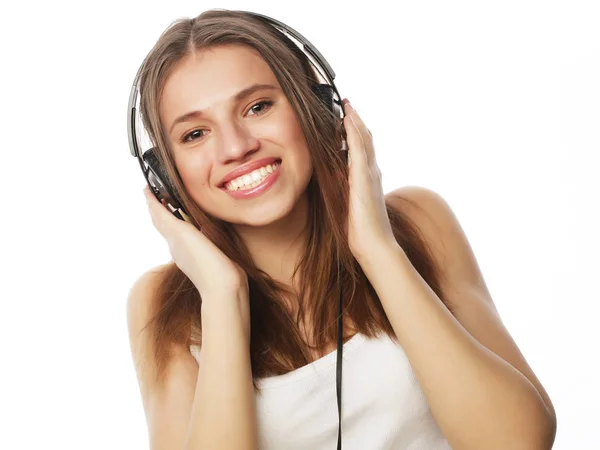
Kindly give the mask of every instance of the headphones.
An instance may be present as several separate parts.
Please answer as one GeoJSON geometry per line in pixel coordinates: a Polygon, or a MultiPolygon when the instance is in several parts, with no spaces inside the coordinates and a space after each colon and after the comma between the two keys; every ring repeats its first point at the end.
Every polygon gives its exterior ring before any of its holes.
{"type": "MultiPolygon", "coordinates": [[[[136,74],[130,94],[128,108],[127,127],[130,151],[132,155],[137,158],[147,183],[160,203],[164,198],[167,207],[176,217],[182,220],[187,220],[187,215],[165,170],[161,164],[149,137],[142,123],[139,112],[139,92],[138,85],[141,73],[146,61],[144,61],[136,74]]],[[[302,50],[312,65],[326,82],[313,85],[313,91],[326,108],[342,119],[345,115],[339,93],[334,83],[335,74],[331,67],[322,55],[306,38],[289,26],[273,18],[257,13],[246,11],[237,11],[256,18],[273,27],[282,33],[282,40],[291,42],[302,50]],[[299,44],[295,43],[293,39],[298,40],[299,44]]],[[[341,450],[341,398],[343,333],[342,310],[342,291],[340,282],[340,290],[338,324],[338,338],[336,372],[336,381],[339,425],[337,449],[341,450]]],[[[347,150],[347,144],[344,138],[342,150],[347,150]]]]}

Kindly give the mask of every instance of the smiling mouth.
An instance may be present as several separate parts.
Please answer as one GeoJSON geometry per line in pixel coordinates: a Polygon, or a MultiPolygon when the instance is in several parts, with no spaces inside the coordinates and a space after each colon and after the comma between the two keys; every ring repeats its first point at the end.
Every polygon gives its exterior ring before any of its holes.
{"type": "Polygon", "coordinates": [[[274,163],[268,164],[257,170],[243,176],[227,182],[220,186],[221,189],[231,192],[250,190],[263,183],[278,170],[281,164],[281,159],[277,159],[274,163]]]}

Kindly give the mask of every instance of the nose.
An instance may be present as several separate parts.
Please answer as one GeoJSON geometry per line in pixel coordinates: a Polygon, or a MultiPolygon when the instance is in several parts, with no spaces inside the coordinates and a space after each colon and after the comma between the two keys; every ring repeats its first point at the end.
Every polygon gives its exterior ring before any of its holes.
{"type": "Polygon", "coordinates": [[[243,159],[249,153],[259,148],[259,139],[253,136],[252,130],[240,122],[232,121],[221,126],[222,147],[219,153],[219,159],[224,163],[232,160],[243,159]]]}

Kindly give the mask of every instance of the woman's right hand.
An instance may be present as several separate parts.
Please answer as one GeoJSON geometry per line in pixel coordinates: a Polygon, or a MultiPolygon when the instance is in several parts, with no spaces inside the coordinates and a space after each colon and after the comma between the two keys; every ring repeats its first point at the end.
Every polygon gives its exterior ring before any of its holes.
{"type": "Polygon", "coordinates": [[[248,294],[248,282],[247,275],[240,266],[227,257],[216,245],[191,223],[178,219],[162,204],[158,200],[146,184],[144,192],[153,224],[158,231],[167,241],[170,253],[175,263],[188,277],[194,284],[199,291],[203,299],[243,293],[248,294]]]}

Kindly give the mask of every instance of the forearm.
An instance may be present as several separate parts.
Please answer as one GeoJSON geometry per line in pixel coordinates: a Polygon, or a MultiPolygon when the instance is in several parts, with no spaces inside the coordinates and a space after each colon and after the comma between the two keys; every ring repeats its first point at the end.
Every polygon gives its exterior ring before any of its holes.
{"type": "Polygon", "coordinates": [[[256,416],[250,357],[249,334],[239,305],[248,299],[227,301],[231,299],[203,299],[202,314],[202,341],[197,382],[191,418],[186,450],[223,449],[257,449],[257,441],[256,416]]]}
{"type": "Polygon", "coordinates": [[[455,449],[538,449],[549,448],[545,442],[553,425],[543,399],[530,381],[512,366],[475,340],[455,318],[414,268],[400,246],[375,252],[369,262],[360,263],[378,295],[388,318],[424,392],[432,412],[445,436],[455,449]]]}

